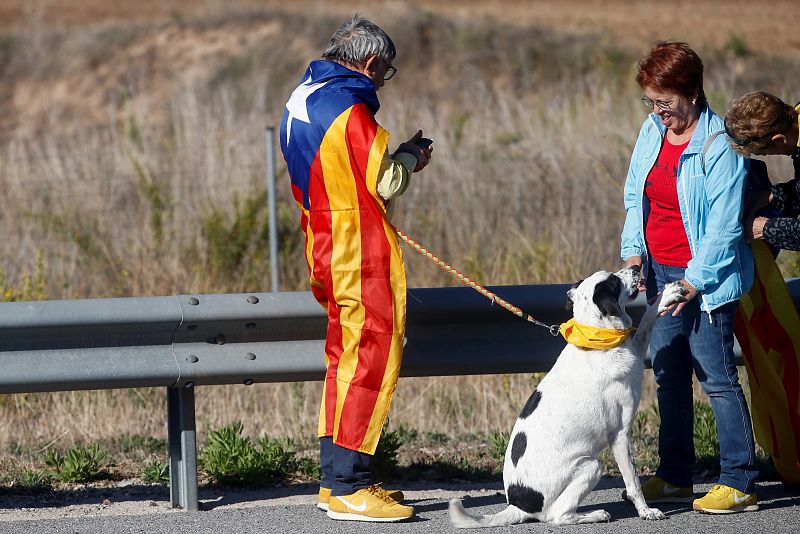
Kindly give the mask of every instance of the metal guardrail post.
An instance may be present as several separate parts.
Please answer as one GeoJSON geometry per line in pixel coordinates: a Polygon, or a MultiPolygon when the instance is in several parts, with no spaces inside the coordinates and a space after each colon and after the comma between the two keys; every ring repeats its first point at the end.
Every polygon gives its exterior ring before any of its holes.
{"type": "Polygon", "coordinates": [[[183,387],[167,387],[168,421],[168,437],[170,480],[170,495],[172,508],[180,507],[188,511],[199,511],[198,497],[195,403],[194,386],[183,387]]]}
{"type": "Polygon", "coordinates": [[[267,127],[266,132],[267,176],[268,218],[269,223],[268,232],[269,240],[268,238],[270,257],[271,291],[275,292],[279,291],[278,239],[277,229],[276,186],[275,151],[275,143],[274,139],[275,127],[267,127]]]}

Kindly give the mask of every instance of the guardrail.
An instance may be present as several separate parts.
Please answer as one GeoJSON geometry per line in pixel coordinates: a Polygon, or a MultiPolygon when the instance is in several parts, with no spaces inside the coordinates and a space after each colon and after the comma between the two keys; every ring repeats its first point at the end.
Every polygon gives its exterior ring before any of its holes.
{"type": "MultiPolygon", "coordinates": [[[[324,377],[323,356],[327,315],[308,292],[179,296],[1,303],[0,312],[0,393],[16,393],[142,387],[166,387],[171,505],[188,510],[198,510],[194,387],[205,385],[318,380],[324,377]]],[[[470,289],[460,288],[411,289],[408,293],[407,336],[401,376],[431,376],[549,371],[564,345],[563,339],[515,316],[470,289]]],[[[490,289],[549,325],[569,319],[563,305],[568,285],[497,286],[490,289]]],[[[800,279],[788,282],[795,302],[800,304],[800,279]]],[[[640,316],[645,307],[642,296],[628,310],[634,317],[640,316]]]]}

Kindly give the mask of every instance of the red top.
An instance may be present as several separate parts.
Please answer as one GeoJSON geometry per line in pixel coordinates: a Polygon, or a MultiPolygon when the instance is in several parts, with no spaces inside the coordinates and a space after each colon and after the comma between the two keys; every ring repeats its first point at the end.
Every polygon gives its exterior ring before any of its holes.
{"type": "Polygon", "coordinates": [[[665,139],[657,160],[647,178],[644,191],[650,203],[650,211],[646,225],[645,234],[649,252],[658,263],[671,266],[686,267],[692,257],[680,210],[677,193],[677,175],[679,159],[689,142],[675,146],[665,139]]]}

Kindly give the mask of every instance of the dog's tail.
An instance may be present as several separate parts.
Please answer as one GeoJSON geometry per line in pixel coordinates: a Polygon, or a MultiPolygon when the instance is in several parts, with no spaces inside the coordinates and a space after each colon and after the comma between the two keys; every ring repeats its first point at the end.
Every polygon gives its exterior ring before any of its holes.
{"type": "Polygon", "coordinates": [[[521,523],[534,517],[511,504],[501,512],[491,515],[483,515],[477,516],[469,514],[464,508],[460,499],[453,499],[449,501],[449,507],[448,512],[451,523],[457,528],[477,528],[503,526],[521,523]]]}

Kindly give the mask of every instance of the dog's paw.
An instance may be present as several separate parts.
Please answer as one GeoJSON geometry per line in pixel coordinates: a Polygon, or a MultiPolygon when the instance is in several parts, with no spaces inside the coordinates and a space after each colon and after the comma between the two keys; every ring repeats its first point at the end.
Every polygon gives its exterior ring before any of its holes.
{"type": "Polygon", "coordinates": [[[665,519],[665,514],[660,510],[656,508],[645,508],[639,511],[639,516],[643,519],[650,521],[661,520],[665,519]]]}
{"type": "Polygon", "coordinates": [[[611,522],[611,517],[610,513],[605,510],[601,509],[590,513],[589,515],[592,515],[597,522],[611,522]]]}
{"type": "Polygon", "coordinates": [[[671,282],[665,285],[658,307],[658,313],[661,314],[669,310],[670,307],[676,304],[686,301],[686,296],[689,291],[678,282],[671,282]]]}

